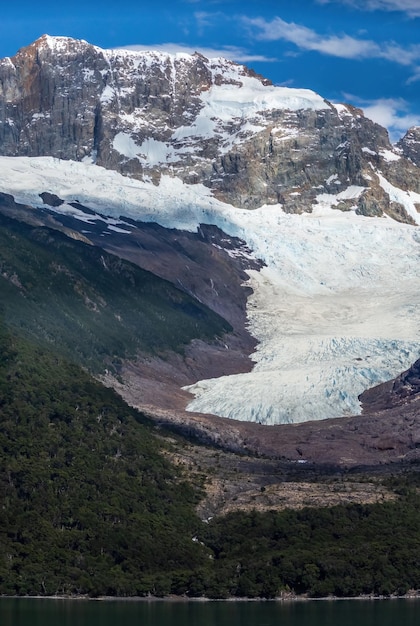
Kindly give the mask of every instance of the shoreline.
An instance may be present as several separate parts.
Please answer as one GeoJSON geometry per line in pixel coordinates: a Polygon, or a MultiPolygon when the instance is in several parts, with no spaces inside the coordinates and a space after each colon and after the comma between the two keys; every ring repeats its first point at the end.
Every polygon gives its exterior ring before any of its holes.
{"type": "Polygon", "coordinates": [[[240,597],[218,598],[198,597],[176,596],[167,596],[163,597],[151,596],[133,596],[129,597],[109,596],[104,596],[92,597],[80,595],[70,595],[38,596],[26,595],[22,596],[0,595],[0,600],[45,600],[68,601],[121,602],[145,602],[184,603],[192,602],[196,603],[217,602],[235,603],[256,602],[266,603],[267,602],[287,603],[302,602],[322,602],[351,601],[420,600],[420,590],[414,590],[404,595],[396,595],[384,596],[366,595],[345,597],[329,596],[317,598],[290,594],[273,598],[266,598],[260,597],[256,598],[240,597]]]}

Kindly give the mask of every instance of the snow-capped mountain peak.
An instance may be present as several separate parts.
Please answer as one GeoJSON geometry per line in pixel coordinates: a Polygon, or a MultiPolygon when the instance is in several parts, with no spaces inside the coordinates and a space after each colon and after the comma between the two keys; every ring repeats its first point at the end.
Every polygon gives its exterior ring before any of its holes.
{"type": "MultiPolygon", "coordinates": [[[[420,350],[418,251],[419,247],[420,159],[418,129],[411,129],[396,148],[389,143],[387,132],[351,106],[332,104],[308,90],[277,87],[243,66],[225,60],[193,55],[101,49],[83,41],[45,36],[0,64],[0,191],[25,204],[71,215],[86,225],[86,238],[94,217],[73,206],[76,202],[114,220],[124,215],[142,221],[155,221],[166,227],[195,230],[203,223],[218,225],[226,234],[241,238],[267,266],[260,272],[250,273],[249,327],[260,343],[253,357],[256,364],[252,373],[197,383],[192,390],[196,396],[192,409],[267,423],[316,419],[359,412],[358,395],[368,387],[400,373],[416,359],[420,350]],[[43,198],[53,195],[60,199],[59,207],[46,206],[43,198]]],[[[105,228],[118,226],[104,219],[105,228]]]]}
{"type": "MultiPolygon", "coordinates": [[[[398,154],[390,144],[386,131],[365,118],[360,110],[344,105],[333,105],[310,90],[275,86],[246,67],[221,58],[208,59],[200,54],[172,54],[153,51],[103,50],[84,41],[45,35],[10,59],[0,61],[0,152],[6,156],[51,156],[62,159],[87,160],[140,180],[158,183],[162,175],[176,176],[185,183],[206,185],[218,199],[238,207],[255,208],[264,204],[280,204],[290,213],[308,211],[322,191],[330,193],[327,181],[334,177],[334,189],[340,193],[350,185],[366,187],[355,205],[361,214],[376,215],[387,213],[405,221],[405,210],[383,202],[384,195],[375,171],[379,169],[394,186],[420,192],[416,164],[405,163],[403,177],[400,166],[388,156],[398,154]]],[[[351,204],[341,203],[340,208],[347,209],[351,204]]]]}

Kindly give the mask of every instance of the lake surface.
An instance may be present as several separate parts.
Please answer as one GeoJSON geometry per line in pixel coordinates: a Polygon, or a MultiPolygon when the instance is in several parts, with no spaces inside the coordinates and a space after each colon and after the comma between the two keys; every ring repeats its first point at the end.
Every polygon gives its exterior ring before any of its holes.
{"type": "Polygon", "coordinates": [[[420,622],[420,600],[377,600],[286,602],[238,602],[126,601],[45,600],[41,599],[0,599],[0,626],[267,626],[355,626],[418,626],[420,622]]]}

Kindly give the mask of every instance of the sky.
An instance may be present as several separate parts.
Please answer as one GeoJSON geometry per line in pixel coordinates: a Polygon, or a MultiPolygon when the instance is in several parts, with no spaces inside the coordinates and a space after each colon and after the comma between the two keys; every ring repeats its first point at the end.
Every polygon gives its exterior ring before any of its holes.
{"type": "Polygon", "coordinates": [[[393,141],[402,136],[409,127],[420,124],[420,0],[126,0],[122,2],[101,0],[43,0],[39,2],[20,0],[19,4],[7,1],[1,8],[0,29],[0,57],[13,56],[17,50],[31,43],[43,34],[79,38],[104,48],[127,47],[191,52],[198,51],[209,57],[222,56],[247,65],[277,85],[311,89],[333,102],[348,102],[363,109],[366,115],[387,128],[393,141]]]}

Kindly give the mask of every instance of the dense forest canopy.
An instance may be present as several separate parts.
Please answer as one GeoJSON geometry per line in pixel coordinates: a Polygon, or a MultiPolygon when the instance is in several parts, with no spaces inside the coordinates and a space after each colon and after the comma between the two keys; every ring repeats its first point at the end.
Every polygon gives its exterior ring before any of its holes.
{"type": "Polygon", "coordinates": [[[141,414],[127,406],[112,390],[104,388],[78,366],[9,332],[2,322],[0,326],[0,594],[37,595],[73,594],[129,596],[158,595],[275,597],[284,592],[306,593],[312,596],[405,593],[412,588],[420,588],[420,499],[417,493],[417,473],[394,480],[400,497],[394,502],[367,506],[355,505],[267,513],[239,512],[203,523],[193,510],[201,495],[200,485],[191,485],[163,455],[164,441],[141,414]]]}

